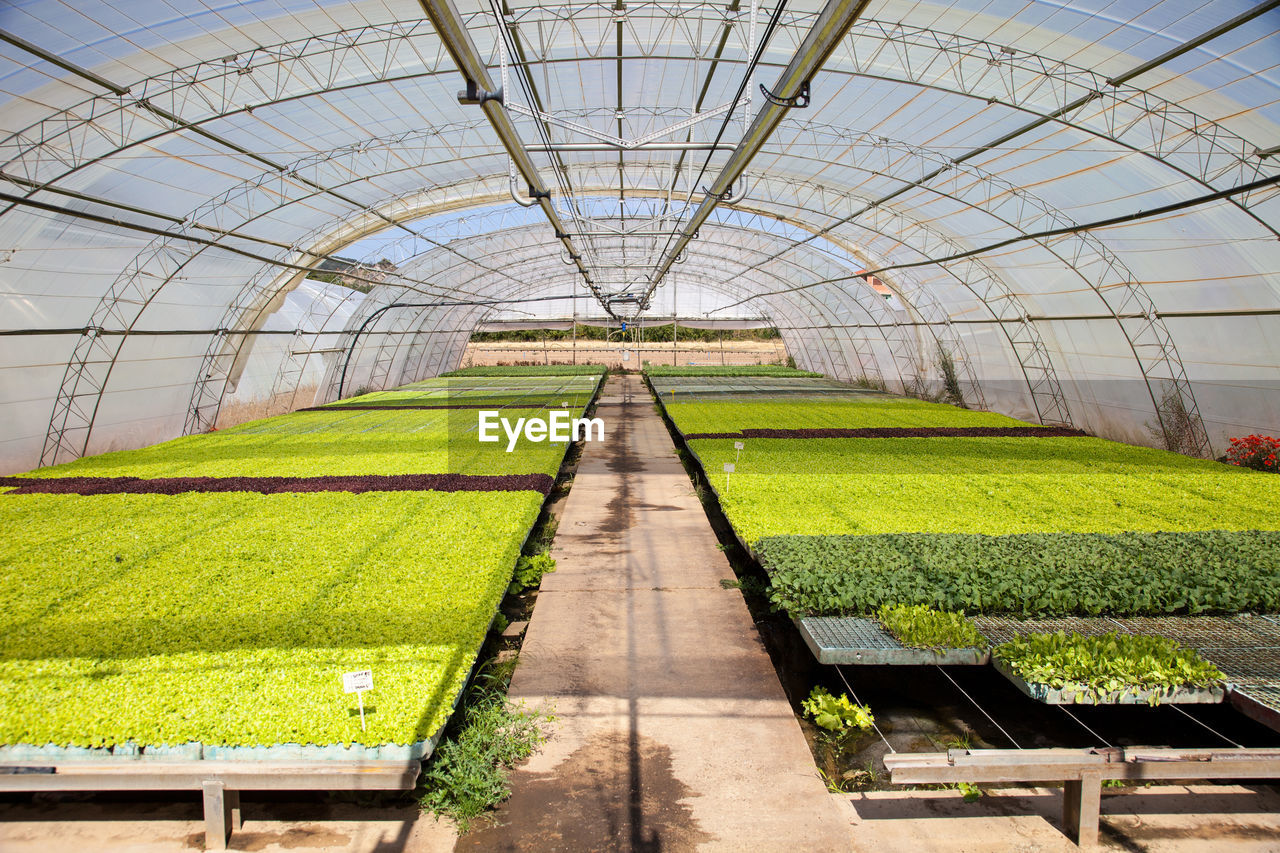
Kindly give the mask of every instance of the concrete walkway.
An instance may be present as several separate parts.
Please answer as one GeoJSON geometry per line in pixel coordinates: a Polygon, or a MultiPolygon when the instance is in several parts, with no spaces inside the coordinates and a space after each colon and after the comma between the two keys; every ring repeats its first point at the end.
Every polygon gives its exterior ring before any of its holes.
{"type": "Polygon", "coordinates": [[[733,575],[648,392],[638,377],[611,377],[597,411],[606,424],[606,441],[587,444],[555,538],[556,573],[545,576],[511,688],[512,698],[555,706],[554,735],[538,756],[514,775],[513,796],[500,812],[497,825],[460,838],[458,850],[664,850],[844,851],[853,848],[849,820],[826,791],[739,591],[719,585],[733,575]]]}

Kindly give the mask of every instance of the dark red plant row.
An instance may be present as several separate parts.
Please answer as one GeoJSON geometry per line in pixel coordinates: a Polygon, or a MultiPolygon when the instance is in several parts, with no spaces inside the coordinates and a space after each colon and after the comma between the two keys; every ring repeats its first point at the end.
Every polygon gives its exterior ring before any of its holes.
{"type": "Polygon", "coordinates": [[[705,432],[684,434],[687,440],[699,439],[788,438],[806,439],[819,438],[890,438],[913,437],[1078,437],[1087,435],[1083,431],[1062,427],[914,427],[848,428],[807,428],[789,429],[755,428],[744,429],[739,432],[705,432]]]}
{"type": "Polygon", "coordinates": [[[464,409],[503,409],[526,408],[544,408],[544,406],[531,404],[526,405],[486,403],[476,404],[430,405],[337,405],[303,408],[296,411],[303,412],[337,412],[355,410],[441,410],[464,409]]]}
{"type": "Polygon", "coordinates": [[[392,475],[355,475],[300,477],[177,477],[146,479],[134,477],[74,477],[34,479],[15,477],[0,477],[0,487],[17,487],[11,494],[66,494],[89,495],[112,494],[158,494],[171,495],[187,493],[254,492],[265,494],[300,492],[438,491],[445,492],[470,491],[536,491],[547,495],[555,481],[549,474],[534,473],[510,475],[418,474],[392,475]]]}

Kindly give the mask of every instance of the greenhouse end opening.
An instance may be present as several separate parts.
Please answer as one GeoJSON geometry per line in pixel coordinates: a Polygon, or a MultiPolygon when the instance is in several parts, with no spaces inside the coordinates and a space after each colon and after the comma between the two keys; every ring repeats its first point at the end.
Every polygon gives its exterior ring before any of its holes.
{"type": "Polygon", "coordinates": [[[514,423],[496,410],[483,410],[478,413],[477,433],[479,441],[489,443],[501,441],[501,437],[497,432],[499,425],[507,440],[506,452],[513,452],[522,434],[526,440],[536,443],[548,440],[554,443],[564,443],[582,441],[603,441],[605,436],[604,421],[599,418],[574,418],[568,411],[559,410],[550,412],[549,419],[536,417],[516,418],[514,423]]]}

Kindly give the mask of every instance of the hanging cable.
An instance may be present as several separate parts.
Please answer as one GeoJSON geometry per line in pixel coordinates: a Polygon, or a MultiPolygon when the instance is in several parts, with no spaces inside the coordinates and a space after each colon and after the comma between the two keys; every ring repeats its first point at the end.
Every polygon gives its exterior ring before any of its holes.
{"type": "Polygon", "coordinates": [[[1017,742],[981,705],[952,678],[940,665],[934,664],[935,668],[945,676],[956,688],[960,692],[1012,743],[1016,749],[1023,749],[1017,742]]]}
{"type": "MultiPolygon", "coordinates": [[[[862,705],[861,701],[838,665],[835,668],[837,673],[853,698],[858,705],[862,705]]],[[[891,753],[896,753],[897,751],[887,739],[874,720],[874,716],[872,716],[872,726],[891,753]]]]}
{"type": "MultiPolygon", "coordinates": [[[[779,0],[749,62],[734,98],[730,103],[736,105],[742,101],[744,95],[754,78],[754,72],[770,40],[780,21],[781,15],[785,9],[787,0],[779,0]]],[[[729,109],[720,125],[713,144],[696,176],[690,184],[691,189],[686,196],[685,205],[691,204],[694,191],[700,184],[715,153],[715,147],[719,145],[732,120],[733,110],[729,109]]],[[[665,257],[680,229],[673,229],[667,238],[659,258],[665,257]]]]}
{"type": "Polygon", "coordinates": [[[1057,705],[1057,707],[1069,716],[1078,724],[1101,742],[1106,747],[1113,747],[1113,745],[1081,720],[1064,705],[1057,705]]]}
{"type": "Polygon", "coordinates": [[[1169,706],[1181,714],[1235,747],[1243,749],[1243,745],[1233,740],[1187,712],[1176,704],[1170,704],[1169,706]]]}

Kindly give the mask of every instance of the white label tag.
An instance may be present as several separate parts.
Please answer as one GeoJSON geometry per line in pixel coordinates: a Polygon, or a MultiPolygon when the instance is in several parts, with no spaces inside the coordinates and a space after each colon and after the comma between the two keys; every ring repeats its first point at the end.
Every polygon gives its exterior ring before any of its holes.
{"type": "Polygon", "coordinates": [[[372,689],[372,674],[370,669],[345,673],[342,675],[343,687],[345,693],[349,693],[365,691],[372,689]]]}
{"type": "Polygon", "coordinates": [[[744,443],[740,441],[734,441],[734,449],[740,451],[744,449],[744,443]]]}
{"type": "Polygon", "coordinates": [[[735,469],[735,463],[724,463],[724,472],[728,474],[730,473],[734,473],[735,469]]]}

